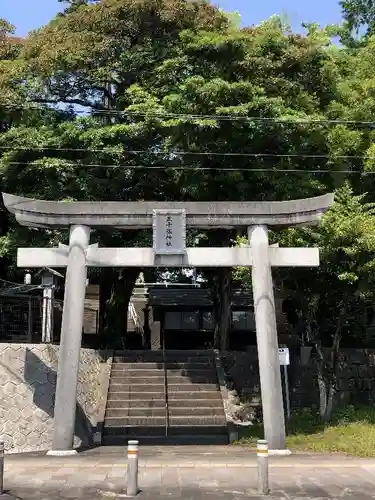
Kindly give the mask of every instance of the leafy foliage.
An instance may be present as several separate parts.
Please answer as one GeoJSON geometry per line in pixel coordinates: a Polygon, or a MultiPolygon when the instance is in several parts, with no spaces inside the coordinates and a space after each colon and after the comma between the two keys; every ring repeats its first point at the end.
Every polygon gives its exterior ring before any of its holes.
{"type": "Polygon", "coordinates": [[[355,45],[364,41],[371,35],[375,34],[375,4],[373,0],[342,0],[340,4],[342,8],[343,16],[345,21],[342,38],[344,42],[350,46],[355,45]]]}
{"type": "Polygon", "coordinates": [[[365,326],[364,308],[373,295],[375,276],[375,204],[364,202],[364,195],[355,196],[350,186],[346,184],[337,192],[334,206],[323,216],[319,226],[300,229],[294,228],[283,233],[279,243],[288,246],[320,247],[321,265],[315,269],[293,270],[282,281],[288,295],[298,302],[300,308],[309,324],[308,328],[313,342],[319,339],[324,344],[332,345],[332,339],[337,328],[341,337],[344,330],[352,331],[365,326]],[[340,323],[342,312],[345,311],[345,320],[340,323]]]}
{"type": "MultiPolygon", "coordinates": [[[[365,23],[369,30],[366,42],[355,51],[331,43],[338,28],[305,24],[306,35],[297,34],[277,15],[259,25],[241,28],[237,14],[224,12],[204,0],[63,0],[63,12],[22,41],[13,36],[13,27],[5,21],[0,22],[0,180],[3,190],[31,197],[66,200],[279,200],[300,198],[338,189],[336,206],[324,217],[320,226],[311,230],[294,229],[273,238],[283,244],[319,245],[322,249],[322,266],[315,270],[298,270],[277,277],[277,283],[291,299],[304,298],[298,305],[324,344],[338,324],[337,307],[345,311],[342,329],[357,331],[362,326],[354,312],[372,296],[373,243],[373,195],[374,135],[372,126],[352,122],[374,122],[373,40],[371,36],[371,6],[354,0],[342,3],[349,32],[365,23]],[[355,17],[360,5],[368,11],[355,17]]],[[[2,275],[15,273],[14,250],[20,244],[48,245],[64,238],[64,233],[26,230],[17,226],[5,212],[0,212],[0,252],[3,258],[2,275]]],[[[97,278],[108,293],[117,295],[120,311],[124,311],[124,289],[133,285],[122,278],[127,274],[122,271],[97,278]]],[[[149,234],[97,233],[93,238],[107,245],[143,245],[149,234]]],[[[213,289],[230,289],[227,277],[209,275],[213,289]]],[[[227,244],[232,235],[212,234],[211,242],[227,244]]],[[[248,282],[248,271],[234,272],[237,280],[248,282]]]]}

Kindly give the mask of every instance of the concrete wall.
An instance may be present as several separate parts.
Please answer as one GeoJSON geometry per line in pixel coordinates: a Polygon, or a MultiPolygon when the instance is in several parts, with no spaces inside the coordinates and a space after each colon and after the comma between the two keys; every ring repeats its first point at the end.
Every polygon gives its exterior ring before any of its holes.
{"type": "MultiPolygon", "coordinates": [[[[56,383],[59,347],[54,345],[12,344],[0,344],[0,436],[4,438],[7,452],[21,452],[45,450],[50,449],[52,437],[54,399],[56,383]]],[[[77,409],[75,446],[90,444],[100,429],[100,424],[104,417],[108,384],[112,358],[105,353],[87,349],[81,349],[81,355],[77,396],[77,409]]]]}
{"type": "MultiPolygon", "coordinates": [[[[375,350],[363,349],[342,349],[339,354],[339,360],[337,374],[337,396],[338,402],[354,404],[368,404],[373,402],[375,398],[375,350]]],[[[256,347],[245,352],[233,352],[221,353],[225,370],[232,380],[233,386],[240,394],[242,400],[250,403],[256,407],[260,404],[260,383],[256,347]]],[[[317,408],[319,403],[319,395],[317,381],[316,361],[313,355],[306,365],[302,364],[298,349],[295,352],[291,351],[291,364],[288,369],[289,382],[292,408],[317,408]]]]}

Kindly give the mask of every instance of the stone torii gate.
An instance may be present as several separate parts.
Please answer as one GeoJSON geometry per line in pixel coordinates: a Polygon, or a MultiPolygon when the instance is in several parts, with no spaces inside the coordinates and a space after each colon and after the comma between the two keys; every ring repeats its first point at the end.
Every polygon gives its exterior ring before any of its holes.
{"type": "Polygon", "coordinates": [[[274,453],[286,453],[285,423],[280,370],[279,366],[277,333],[271,267],[288,266],[319,266],[319,248],[281,248],[269,246],[267,226],[280,227],[314,223],[333,202],[333,194],[295,201],[265,202],[62,202],[34,200],[3,193],[4,206],[16,216],[17,221],[23,225],[40,228],[70,228],[69,246],[60,244],[57,248],[18,248],[17,264],[20,268],[67,267],[54,416],[54,429],[51,455],[67,455],[76,453],[73,447],[75,423],[77,383],[83,321],[87,267],[213,267],[252,266],[252,279],[265,437],[274,453]],[[247,228],[249,246],[237,248],[185,248],[186,227],[205,229],[218,229],[247,228]],[[105,227],[129,230],[153,228],[153,248],[99,248],[97,244],[90,245],[90,229],[105,227]]]}

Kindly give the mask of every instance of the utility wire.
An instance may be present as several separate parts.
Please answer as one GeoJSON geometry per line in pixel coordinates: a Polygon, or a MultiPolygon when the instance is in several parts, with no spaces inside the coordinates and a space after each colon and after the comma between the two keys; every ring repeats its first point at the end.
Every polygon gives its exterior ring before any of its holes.
{"type": "MultiPolygon", "coordinates": [[[[64,163],[64,166],[100,168],[139,170],[173,170],[212,171],[255,172],[261,172],[288,173],[292,172],[305,173],[345,173],[366,175],[369,174],[375,174],[375,171],[364,172],[345,169],[336,170],[334,169],[298,169],[294,168],[288,169],[266,168],[222,167],[218,166],[206,167],[195,166],[193,165],[187,166],[179,165],[175,166],[171,165],[128,165],[122,164],[118,165],[102,164],[90,164],[68,163],[64,163]]],[[[38,164],[44,165],[44,161],[35,161],[30,163],[26,162],[10,162],[4,165],[15,165],[32,166],[38,164]]]]}
{"type": "MultiPolygon", "coordinates": [[[[292,158],[315,159],[348,159],[375,160],[375,156],[369,155],[339,155],[292,153],[287,154],[269,153],[254,153],[232,152],[222,152],[208,151],[204,152],[182,151],[166,151],[136,150],[111,151],[104,148],[100,149],[94,148],[62,148],[50,146],[36,147],[22,147],[0,146],[0,150],[25,151],[33,152],[46,151],[75,152],[98,152],[108,154],[148,154],[152,155],[199,156],[241,157],[262,158],[292,158]]],[[[18,162],[7,162],[9,164],[16,163],[18,162]]],[[[112,147],[108,145],[109,150],[112,147]]]]}
{"type": "Polygon", "coordinates": [[[2,290],[3,291],[14,290],[20,289],[29,290],[40,289],[42,285],[34,285],[30,284],[30,285],[22,283],[17,283],[6,280],[0,278],[0,285],[4,285],[5,289],[0,287],[0,294],[2,290]]]}
{"type": "MultiPolygon", "coordinates": [[[[294,118],[270,117],[248,116],[239,115],[205,114],[179,113],[173,113],[167,112],[159,113],[150,111],[146,112],[125,110],[126,111],[114,110],[92,110],[92,114],[102,114],[132,116],[167,118],[188,118],[200,120],[234,121],[263,122],[277,123],[302,124],[358,124],[370,126],[375,126],[375,121],[350,120],[338,119],[324,119],[294,118]]],[[[81,110],[76,110],[81,114],[88,112],[81,110]]]]}
{"type": "Polygon", "coordinates": [[[2,283],[6,285],[17,286],[21,285],[18,283],[11,282],[7,280],[5,280],[1,278],[0,279],[0,283],[2,283]]]}
{"type": "MultiPolygon", "coordinates": [[[[358,120],[332,119],[320,118],[322,119],[298,118],[266,117],[237,115],[209,114],[180,113],[145,111],[93,109],[86,110],[74,110],[74,114],[101,115],[115,115],[148,117],[167,118],[188,118],[200,120],[235,121],[262,122],[298,124],[339,124],[358,125],[375,126],[375,120],[358,120]]],[[[19,106],[1,105],[4,109],[47,111],[65,112],[68,110],[37,106],[19,106]]],[[[57,102],[52,104],[57,105],[57,102]]]]}

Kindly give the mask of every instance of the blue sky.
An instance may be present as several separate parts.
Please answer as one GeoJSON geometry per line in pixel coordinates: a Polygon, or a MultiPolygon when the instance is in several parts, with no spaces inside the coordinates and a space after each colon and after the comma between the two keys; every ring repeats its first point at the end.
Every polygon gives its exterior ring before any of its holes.
{"type": "MultiPolygon", "coordinates": [[[[257,0],[215,0],[215,3],[226,10],[240,12],[244,24],[256,24],[274,14],[278,14],[285,13],[295,29],[298,30],[302,22],[318,22],[323,25],[338,22],[341,18],[338,0],[265,0],[261,1],[257,0]]],[[[55,0],[0,0],[0,17],[5,18],[17,27],[17,34],[24,35],[29,31],[47,23],[62,6],[55,0]]]]}

